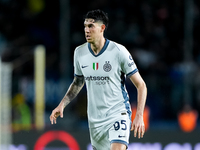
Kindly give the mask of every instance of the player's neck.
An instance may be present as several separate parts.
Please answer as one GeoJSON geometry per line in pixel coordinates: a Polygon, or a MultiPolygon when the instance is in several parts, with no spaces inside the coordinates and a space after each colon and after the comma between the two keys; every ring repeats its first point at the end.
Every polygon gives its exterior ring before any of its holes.
{"type": "Polygon", "coordinates": [[[94,43],[91,43],[91,48],[96,56],[97,55],[99,54],[99,53],[102,49],[105,44],[106,40],[105,38],[102,38],[98,40],[94,43]]]}

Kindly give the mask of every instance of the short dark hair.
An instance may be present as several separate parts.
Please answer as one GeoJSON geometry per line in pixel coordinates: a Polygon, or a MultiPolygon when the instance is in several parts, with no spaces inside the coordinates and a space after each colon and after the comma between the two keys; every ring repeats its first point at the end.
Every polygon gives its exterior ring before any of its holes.
{"type": "Polygon", "coordinates": [[[84,17],[84,19],[86,19],[90,18],[95,20],[95,22],[98,21],[102,21],[103,23],[106,27],[107,28],[108,27],[109,19],[107,13],[106,13],[103,11],[99,9],[95,10],[94,10],[87,12],[87,13],[84,17]]]}

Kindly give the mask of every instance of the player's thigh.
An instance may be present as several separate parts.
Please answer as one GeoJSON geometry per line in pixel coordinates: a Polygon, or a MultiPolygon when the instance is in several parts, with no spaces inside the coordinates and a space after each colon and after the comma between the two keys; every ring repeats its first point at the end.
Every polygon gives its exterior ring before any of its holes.
{"type": "Polygon", "coordinates": [[[126,148],[126,145],[119,143],[112,143],[111,146],[110,150],[126,150],[127,146],[126,148]]]}
{"type": "Polygon", "coordinates": [[[110,142],[108,136],[108,129],[104,128],[93,128],[91,129],[90,127],[90,136],[91,142],[93,149],[94,150],[110,150],[110,142]]]}
{"type": "Polygon", "coordinates": [[[131,122],[130,118],[127,113],[127,115],[121,116],[117,121],[113,123],[113,125],[109,130],[109,140],[112,146],[118,146],[118,144],[120,148],[121,144],[123,148],[125,144],[125,148],[128,147],[129,142],[130,130],[131,122]]]}

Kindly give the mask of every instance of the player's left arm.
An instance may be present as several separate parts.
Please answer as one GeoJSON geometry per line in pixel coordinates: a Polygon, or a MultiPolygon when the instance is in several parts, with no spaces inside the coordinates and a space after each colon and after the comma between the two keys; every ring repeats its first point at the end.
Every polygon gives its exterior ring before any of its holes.
{"type": "Polygon", "coordinates": [[[143,119],[143,114],[145,106],[147,94],[147,89],[146,85],[144,81],[139,73],[140,72],[137,72],[131,76],[130,79],[137,89],[137,109],[136,113],[135,118],[133,121],[131,129],[131,131],[134,130],[134,137],[136,137],[138,133],[138,137],[138,138],[142,138],[145,132],[145,127],[143,119]]]}

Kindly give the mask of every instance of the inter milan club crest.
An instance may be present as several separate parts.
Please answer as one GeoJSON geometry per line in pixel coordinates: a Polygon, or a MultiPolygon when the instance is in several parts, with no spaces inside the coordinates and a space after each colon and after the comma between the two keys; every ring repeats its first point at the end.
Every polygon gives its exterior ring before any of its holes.
{"type": "Polygon", "coordinates": [[[106,61],[103,67],[104,71],[109,72],[112,68],[112,67],[109,63],[109,61],[106,61]]]}
{"type": "Polygon", "coordinates": [[[98,70],[99,66],[99,63],[93,63],[93,70],[98,70]]]}

